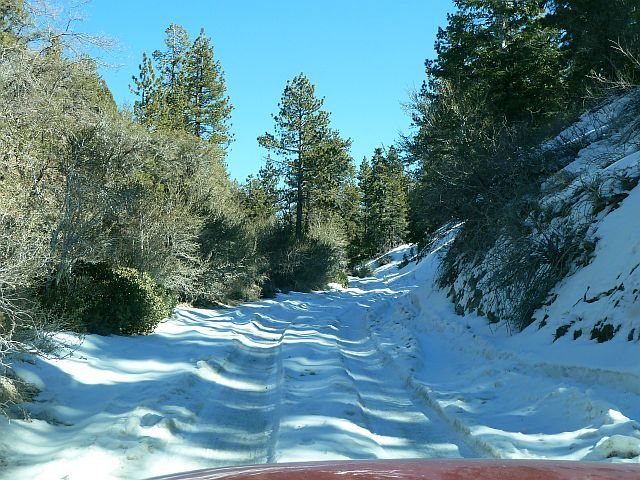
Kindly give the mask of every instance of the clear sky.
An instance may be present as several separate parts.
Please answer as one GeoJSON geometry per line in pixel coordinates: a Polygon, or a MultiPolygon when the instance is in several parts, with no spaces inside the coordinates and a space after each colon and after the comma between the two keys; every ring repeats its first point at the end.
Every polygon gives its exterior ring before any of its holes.
{"type": "Polygon", "coordinates": [[[227,161],[231,176],[240,180],[259,169],[266,152],[257,145],[256,137],[274,128],[272,118],[287,80],[302,72],[315,84],[317,96],[325,98],[325,109],[331,112],[332,127],[353,141],[351,153],[358,164],[365,154],[369,158],[376,146],[396,144],[400,134],[409,132],[410,120],[402,105],[408,101],[410,91],[419,88],[424,78],[424,59],[432,57],[437,27],[446,25],[446,14],[453,11],[453,0],[131,0],[92,0],[83,8],[85,19],[77,28],[88,33],[105,34],[118,41],[118,48],[101,57],[116,67],[101,69],[102,74],[119,105],[135,101],[128,88],[143,53],[164,48],[164,31],[171,22],[183,25],[194,40],[202,26],[213,42],[215,55],[222,65],[234,110],[232,114],[232,131],[235,136],[227,161]]]}

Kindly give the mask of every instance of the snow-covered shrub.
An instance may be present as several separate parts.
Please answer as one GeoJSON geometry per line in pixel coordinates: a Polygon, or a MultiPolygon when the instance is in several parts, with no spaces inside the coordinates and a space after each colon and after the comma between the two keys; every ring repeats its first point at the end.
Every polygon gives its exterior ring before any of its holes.
{"type": "Polygon", "coordinates": [[[131,268],[123,267],[114,268],[102,263],[79,264],[74,270],[73,276],[68,284],[51,287],[44,296],[45,304],[68,320],[77,330],[101,334],[135,335],[151,333],[160,321],[169,316],[176,304],[176,298],[164,288],[155,283],[149,275],[131,268]]]}

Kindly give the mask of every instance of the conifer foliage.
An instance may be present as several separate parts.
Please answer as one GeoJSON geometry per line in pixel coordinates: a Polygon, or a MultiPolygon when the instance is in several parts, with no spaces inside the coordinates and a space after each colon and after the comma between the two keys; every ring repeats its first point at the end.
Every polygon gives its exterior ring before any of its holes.
{"type": "Polygon", "coordinates": [[[408,222],[408,200],[407,196],[409,181],[404,169],[404,165],[401,161],[395,148],[391,146],[385,154],[382,148],[376,148],[370,162],[364,159],[361,165],[359,173],[359,183],[362,194],[361,208],[360,249],[360,257],[369,258],[384,253],[406,241],[408,222]]]}
{"type": "Polygon", "coordinates": [[[139,97],[134,106],[134,115],[139,122],[152,128],[176,131],[183,131],[201,138],[223,145],[229,142],[229,124],[232,107],[226,93],[226,85],[219,61],[215,59],[211,41],[202,29],[195,41],[191,42],[187,33],[181,25],[172,24],[166,29],[165,50],[156,50],[150,59],[144,52],[137,77],[133,77],[132,91],[139,97]]]}
{"type": "Polygon", "coordinates": [[[346,282],[344,271],[348,246],[354,233],[354,224],[357,205],[355,186],[355,170],[349,153],[350,141],[341,138],[338,132],[330,127],[330,113],[322,109],[324,100],[316,97],[314,86],[304,74],[299,74],[287,83],[281,98],[278,114],[274,115],[274,131],[258,138],[259,144],[275,156],[266,163],[257,182],[252,180],[245,189],[253,194],[249,200],[255,208],[265,203],[261,198],[277,198],[277,207],[271,229],[265,233],[263,249],[269,265],[267,275],[270,289],[316,289],[330,281],[346,282]]]}
{"type": "Polygon", "coordinates": [[[281,100],[279,113],[273,116],[275,124],[275,132],[266,134],[258,138],[259,144],[277,155],[281,173],[286,184],[285,195],[287,207],[286,216],[291,217],[295,228],[296,239],[301,240],[310,230],[311,222],[316,219],[340,213],[340,197],[345,185],[354,173],[352,162],[349,152],[350,141],[342,139],[336,131],[330,128],[328,112],[322,110],[324,100],[315,97],[315,88],[304,74],[300,74],[286,84],[281,100]]]}
{"type": "Polygon", "coordinates": [[[637,66],[631,65],[622,51],[635,54],[640,47],[640,6],[636,0],[547,0],[546,5],[551,13],[545,21],[562,32],[561,47],[567,70],[567,80],[571,88],[578,96],[583,97],[588,89],[594,86],[594,77],[612,80],[617,80],[623,77],[628,81],[638,77],[637,66]]]}
{"type": "MultiPolygon", "coordinates": [[[[502,245],[517,245],[525,251],[531,228],[530,218],[544,218],[536,209],[544,179],[564,166],[567,151],[538,148],[583,110],[585,103],[597,104],[599,97],[586,98],[589,92],[604,91],[603,86],[621,86],[636,74],[640,34],[639,9],[636,0],[517,0],[455,0],[455,13],[449,14],[447,26],[439,30],[435,44],[436,58],[426,61],[426,78],[422,88],[413,98],[413,120],[416,131],[404,144],[408,160],[414,164],[414,181],[409,190],[411,239],[422,242],[443,225],[458,224],[458,233],[442,264],[440,284],[455,294],[461,272],[477,263],[500,240],[502,245]]],[[[494,296],[511,299],[490,314],[509,318],[515,328],[525,327],[551,287],[565,272],[566,265],[550,261],[546,264],[531,263],[508,275],[509,266],[494,262],[494,296]],[[522,285],[528,285],[517,302],[511,295],[512,291],[523,291],[522,285]],[[544,278],[532,277],[532,272],[545,272],[544,278]]],[[[563,247],[554,245],[556,252],[563,247]]]]}

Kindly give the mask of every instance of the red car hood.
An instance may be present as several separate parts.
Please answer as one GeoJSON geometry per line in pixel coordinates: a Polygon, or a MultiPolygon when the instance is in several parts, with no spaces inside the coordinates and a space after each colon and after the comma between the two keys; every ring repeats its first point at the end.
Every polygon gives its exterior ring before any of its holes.
{"type": "Polygon", "coordinates": [[[591,480],[640,480],[640,465],[561,461],[493,460],[377,460],[375,461],[350,461],[261,465],[203,470],[159,477],[155,480],[212,480],[216,479],[239,480],[389,480],[591,480]]]}

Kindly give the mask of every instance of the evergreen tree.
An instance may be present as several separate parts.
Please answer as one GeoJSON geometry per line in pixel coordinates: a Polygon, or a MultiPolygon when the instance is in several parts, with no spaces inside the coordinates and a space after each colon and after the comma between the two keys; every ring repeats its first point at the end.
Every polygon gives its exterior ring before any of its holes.
{"type": "Polygon", "coordinates": [[[140,98],[134,102],[133,113],[135,118],[142,124],[146,126],[152,126],[157,125],[158,121],[159,109],[161,106],[161,87],[159,79],[156,76],[152,60],[143,52],[142,62],[138,65],[139,71],[138,76],[131,76],[135,86],[130,86],[131,91],[140,98]]]}
{"type": "Polygon", "coordinates": [[[358,173],[358,183],[361,194],[361,203],[359,220],[360,226],[360,234],[358,238],[359,249],[363,258],[369,257],[373,255],[372,241],[371,239],[373,227],[372,224],[372,206],[374,202],[373,182],[371,165],[366,156],[361,162],[358,173]]]}
{"type": "Polygon", "coordinates": [[[428,93],[437,95],[439,89],[448,84],[456,90],[470,92],[485,100],[487,111],[496,120],[505,120],[509,122],[526,122],[534,125],[543,123],[547,117],[562,110],[564,103],[564,90],[561,70],[560,31],[544,23],[545,10],[538,0],[505,1],[501,0],[456,0],[457,11],[449,17],[448,27],[439,30],[435,47],[438,59],[426,63],[429,82],[428,93]]]}
{"type": "Polygon", "coordinates": [[[366,160],[362,163],[359,176],[362,195],[362,246],[366,256],[373,256],[387,251],[399,245],[406,239],[408,222],[408,201],[407,197],[408,179],[404,171],[404,165],[400,160],[395,148],[391,146],[385,156],[382,148],[376,148],[370,164],[366,160]]]}
{"type": "Polygon", "coordinates": [[[547,20],[550,25],[562,32],[562,48],[568,73],[568,80],[574,95],[583,96],[586,88],[594,82],[589,76],[596,76],[614,80],[621,74],[628,74],[629,61],[619,52],[618,47],[632,53],[637,52],[640,47],[640,6],[636,0],[548,0],[546,3],[551,13],[547,20]]]}
{"type": "Polygon", "coordinates": [[[200,138],[209,138],[218,144],[228,143],[228,122],[231,112],[231,107],[229,99],[226,95],[226,88],[219,61],[214,60],[214,52],[210,40],[202,29],[200,33],[187,53],[183,72],[184,86],[187,96],[186,129],[200,138]]]}
{"type": "Polygon", "coordinates": [[[166,30],[165,51],[156,50],[150,59],[144,53],[137,77],[133,77],[134,84],[130,90],[140,98],[134,103],[134,117],[141,123],[153,129],[185,132],[224,147],[229,143],[229,123],[232,107],[226,92],[226,87],[220,64],[215,58],[211,41],[202,29],[196,40],[191,44],[187,33],[180,25],[172,24],[166,30]]]}
{"type": "Polygon", "coordinates": [[[308,206],[305,216],[305,224],[309,224],[310,214],[321,212],[322,215],[336,215],[343,219],[350,215],[343,211],[348,201],[347,191],[355,177],[355,171],[349,151],[351,141],[340,138],[336,131],[331,130],[323,141],[318,143],[312,150],[308,163],[307,190],[308,206]]]}
{"type": "Polygon", "coordinates": [[[279,202],[279,194],[278,190],[279,174],[272,159],[268,158],[266,163],[259,171],[257,177],[250,176],[242,187],[243,197],[243,203],[248,217],[251,221],[261,223],[271,223],[275,221],[278,210],[279,202]]]}
{"type": "Polygon", "coordinates": [[[384,158],[383,170],[380,176],[380,181],[382,185],[384,204],[380,220],[382,233],[381,238],[382,251],[386,251],[403,243],[406,239],[408,222],[407,218],[408,214],[408,201],[407,197],[408,185],[408,179],[405,173],[403,164],[399,157],[395,147],[390,146],[384,158]]]}
{"type": "Polygon", "coordinates": [[[414,100],[414,123],[418,130],[416,136],[406,145],[412,161],[418,162],[417,184],[412,192],[412,216],[413,239],[449,221],[475,219],[483,223],[496,209],[496,204],[513,195],[520,185],[528,184],[544,168],[537,164],[519,164],[513,160],[519,158],[525,141],[535,144],[566,110],[569,98],[563,71],[560,30],[544,21],[547,11],[538,0],[505,1],[501,0],[456,0],[457,11],[449,16],[447,28],[439,30],[435,46],[437,58],[426,62],[427,80],[414,100]]]}
{"type": "Polygon", "coordinates": [[[171,24],[165,31],[165,51],[157,50],[153,52],[153,57],[158,66],[162,90],[159,123],[162,127],[172,130],[184,130],[188,98],[186,94],[183,68],[186,61],[190,42],[187,33],[181,25],[171,24]]]}
{"type": "Polygon", "coordinates": [[[257,139],[260,145],[279,156],[286,185],[285,198],[294,217],[295,235],[298,240],[302,239],[309,230],[310,219],[314,213],[324,215],[328,210],[335,211],[339,191],[345,180],[352,171],[349,167],[352,162],[348,153],[350,142],[339,137],[338,133],[329,127],[329,113],[322,110],[323,100],[315,97],[315,88],[304,74],[300,74],[287,83],[281,99],[279,113],[273,116],[275,123],[275,133],[267,133],[257,139]]]}

